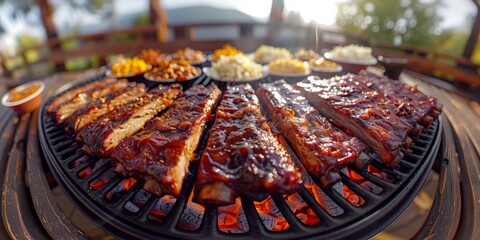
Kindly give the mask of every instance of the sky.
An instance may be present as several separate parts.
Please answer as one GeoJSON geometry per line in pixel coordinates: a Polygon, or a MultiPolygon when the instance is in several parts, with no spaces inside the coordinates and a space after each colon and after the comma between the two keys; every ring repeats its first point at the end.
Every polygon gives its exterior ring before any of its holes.
{"type": "MultiPolygon", "coordinates": [[[[246,13],[260,20],[266,20],[269,16],[271,5],[271,0],[231,0],[227,1],[223,0],[162,0],[162,4],[167,8],[175,8],[194,5],[205,5],[226,8],[233,8],[246,13]]],[[[303,19],[307,22],[313,21],[323,25],[330,25],[334,24],[336,11],[335,3],[346,0],[317,1],[303,0],[285,0],[285,7],[286,11],[292,11],[301,12],[303,19]]],[[[30,34],[43,37],[43,30],[40,26],[34,27],[25,21],[14,21],[9,17],[14,10],[9,4],[4,4],[0,6],[0,20],[2,25],[6,27],[7,33],[0,36],[0,49],[12,49],[16,41],[16,37],[19,33],[26,32],[30,34]]],[[[54,16],[54,20],[58,28],[66,28],[81,24],[99,26],[98,32],[105,29],[100,29],[99,23],[101,20],[97,17],[82,11],[74,11],[60,0],[48,0],[56,6],[56,10],[54,16]]],[[[443,0],[445,6],[439,12],[444,19],[441,28],[460,28],[465,26],[465,20],[467,16],[475,14],[476,10],[470,0],[443,0]]],[[[131,0],[114,0],[114,5],[115,17],[120,18],[123,14],[142,13],[148,10],[148,0],[136,0],[134,5],[131,0]]],[[[33,19],[39,15],[37,8],[27,18],[33,19]]],[[[103,28],[109,28],[105,24],[103,28]]],[[[424,1],[433,1],[431,0],[421,0],[424,1]]]]}

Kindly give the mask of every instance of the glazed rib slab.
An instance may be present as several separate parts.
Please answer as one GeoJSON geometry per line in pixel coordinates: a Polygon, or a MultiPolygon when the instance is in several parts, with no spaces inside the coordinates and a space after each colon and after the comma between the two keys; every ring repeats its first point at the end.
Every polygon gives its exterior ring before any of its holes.
{"type": "Polygon", "coordinates": [[[396,166],[403,157],[403,153],[399,152],[407,139],[407,134],[411,127],[404,124],[404,119],[400,119],[395,113],[391,111],[391,106],[386,105],[387,99],[381,94],[371,89],[362,87],[360,84],[355,83],[354,75],[346,75],[341,77],[335,77],[328,79],[317,80],[310,78],[304,80],[294,85],[294,88],[299,90],[320,113],[332,121],[338,126],[350,132],[355,136],[361,139],[375,151],[381,161],[392,166],[396,166]]]}
{"type": "Polygon", "coordinates": [[[386,77],[378,77],[368,73],[364,73],[359,76],[358,80],[372,89],[386,96],[396,97],[402,103],[398,107],[400,114],[408,115],[409,114],[415,114],[415,119],[422,127],[428,128],[433,121],[438,117],[442,110],[442,106],[438,103],[436,99],[430,96],[424,94],[418,90],[416,86],[410,86],[402,82],[389,79],[386,77]]]}
{"type": "Polygon", "coordinates": [[[366,144],[357,138],[349,135],[332,125],[326,118],[322,116],[310,105],[305,97],[303,97],[299,91],[294,89],[283,80],[268,84],[261,84],[257,91],[257,93],[264,105],[275,126],[280,132],[291,144],[308,172],[315,178],[319,179],[324,186],[328,186],[334,183],[340,179],[335,172],[348,165],[352,164],[367,148],[366,144]]]}
{"type": "Polygon", "coordinates": [[[119,80],[111,84],[101,87],[85,92],[78,93],[75,97],[59,106],[56,112],[56,118],[58,123],[61,124],[76,111],[99,99],[128,86],[129,82],[125,79],[119,80]]]}
{"type": "Polygon", "coordinates": [[[59,96],[52,100],[47,109],[48,112],[55,112],[60,105],[70,100],[80,93],[85,92],[111,84],[117,81],[117,79],[111,78],[106,78],[101,80],[92,82],[76,88],[70,90],[63,93],[59,96]]]}
{"type": "Polygon", "coordinates": [[[201,157],[200,164],[197,175],[195,194],[195,201],[202,203],[208,203],[222,205],[234,203],[236,197],[240,195],[261,196],[271,192],[290,193],[297,191],[301,180],[300,172],[288,153],[271,131],[266,120],[261,113],[258,99],[249,84],[228,87],[217,110],[214,124],[211,129],[207,145],[201,157]]]}
{"type": "Polygon", "coordinates": [[[146,122],[152,118],[157,114],[171,105],[173,101],[182,93],[181,86],[177,84],[167,86],[161,85],[133,101],[118,107],[101,117],[88,124],[79,131],[76,139],[81,142],[85,143],[83,150],[88,154],[94,154],[100,157],[108,157],[110,151],[124,140],[144,128],[146,122]]]}
{"type": "Polygon", "coordinates": [[[167,111],[160,116],[148,122],[145,129],[122,142],[119,146],[112,151],[112,161],[115,166],[115,171],[119,172],[123,175],[145,180],[144,188],[148,191],[158,195],[170,194],[179,197],[184,178],[188,172],[189,163],[193,160],[208,117],[211,113],[221,93],[215,84],[211,84],[207,87],[199,85],[190,88],[179,98],[174,103],[167,111]]]}
{"type": "Polygon", "coordinates": [[[146,87],[142,84],[130,83],[128,87],[125,88],[110,94],[97,100],[91,104],[89,104],[85,107],[74,112],[65,122],[66,129],[70,132],[77,132],[81,130],[84,126],[98,118],[106,114],[116,108],[120,106],[134,101],[138,98],[145,94],[147,91],[146,87]]]}

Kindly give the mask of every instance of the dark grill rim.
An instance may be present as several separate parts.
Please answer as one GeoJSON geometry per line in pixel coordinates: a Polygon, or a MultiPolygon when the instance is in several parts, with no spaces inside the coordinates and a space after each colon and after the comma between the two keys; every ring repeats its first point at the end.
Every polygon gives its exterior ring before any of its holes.
{"type": "MultiPolygon", "coordinates": [[[[78,149],[71,149],[61,144],[61,140],[68,140],[62,128],[56,126],[54,120],[46,111],[46,107],[54,97],[52,97],[42,105],[38,121],[40,142],[48,164],[59,185],[73,203],[96,224],[109,233],[118,237],[154,238],[159,239],[172,237],[183,238],[213,237],[218,238],[306,238],[310,237],[321,238],[345,238],[350,237],[367,238],[373,235],[385,227],[403,212],[419,191],[429,173],[440,145],[442,131],[441,124],[441,119],[435,121],[430,128],[425,131],[419,139],[414,139],[415,143],[426,145],[426,148],[419,148],[415,151],[422,151],[421,155],[407,153],[401,163],[406,169],[407,173],[391,169],[379,162],[373,161],[372,164],[383,171],[390,172],[402,179],[394,183],[390,183],[365,172],[356,172],[366,179],[380,186],[384,190],[378,196],[366,190],[365,204],[359,207],[352,206],[332,188],[322,190],[333,200],[344,209],[344,214],[336,217],[330,215],[323,209],[303,186],[298,192],[321,220],[318,224],[311,226],[306,226],[294,215],[286,204],[281,195],[271,195],[274,201],[291,227],[286,231],[272,232],[266,229],[259,218],[252,201],[242,197],[242,205],[245,210],[250,229],[247,233],[239,234],[231,234],[222,232],[217,229],[217,208],[213,206],[206,206],[200,229],[193,231],[179,230],[176,225],[194,185],[194,176],[190,174],[184,184],[181,196],[177,201],[163,223],[138,222],[144,220],[159,197],[151,196],[142,208],[138,214],[133,215],[125,210],[123,206],[117,203],[126,203],[125,196],[131,197],[141,189],[140,180],[116,203],[110,203],[103,196],[124,178],[118,174],[98,190],[94,190],[89,187],[89,183],[111,168],[108,161],[98,169],[85,179],[78,179],[78,170],[69,169],[68,163],[84,154],[78,149]],[[310,203],[316,203],[316,207],[310,203]]],[[[99,79],[103,76],[95,76],[84,80],[80,83],[68,84],[60,89],[72,88],[99,79]]],[[[212,81],[202,74],[193,84],[207,84],[212,81]]],[[[363,188],[343,175],[342,182],[363,188]]],[[[270,76],[260,81],[271,82],[280,78],[270,76]]],[[[205,144],[207,135],[205,133],[201,142],[205,144]]],[[[195,169],[197,164],[192,163],[190,170],[195,169]]],[[[91,162],[99,160],[94,156],[91,162]]]]}

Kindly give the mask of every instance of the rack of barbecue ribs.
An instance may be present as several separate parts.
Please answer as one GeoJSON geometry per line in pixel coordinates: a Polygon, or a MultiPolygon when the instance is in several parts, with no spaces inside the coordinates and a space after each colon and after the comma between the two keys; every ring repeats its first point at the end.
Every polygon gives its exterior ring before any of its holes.
{"type": "Polygon", "coordinates": [[[338,126],[358,137],[368,144],[375,152],[381,161],[391,166],[396,166],[403,157],[403,153],[400,150],[408,140],[407,134],[410,130],[411,126],[405,125],[405,119],[396,115],[385,96],[373,90],[360,85],[355,79],[355,75],[350,74],[340,77],[334,77],[330,79],[317,80],[310,77],[294,85],[294,88],[298,89],[321,114],[329,119],[338,126]]]}
{"type": "MultiPolygon", "coordinates": [[[[424,94],[419,91],[416,86],[411,86],[399,81],[394,81],[386,77],[380,77],[366,73],[361,73],[363,74],[358,76],[357,80],[368,86],[370,88],[386,96],[392,96],[398,98],[398,102],[402,102],[398,107],[399,110],[403,110],[402,114],[408,114],[411,112],[405,111],[406,106],[413,106],[413,111],[417,116],[417,121],[422,127],[428,128],[433,121],[435,119],[440,115],[443,106],[437,102],[435,98],[424,94]]],[[[414,136],[419,135],[414,132],[414,136]]]]}
{"type": "Polygon", "coordinates": [[[109,112],[105,115],[89,123],[78,132],[76,139],[81,142],[85,143],[83,150],[88,154],[94,154],[100,157],[108,157],[110,150],[117,146],[123,140],[131,136],[142,129],[147,121],[163,110],[170,106],[174,100],[182,93],[181,86],[177,84],[166,86],[160,86],[152,90],[133,101],[118,107],[109,112]]]}
{"type": "Polygon", "coordinates": [[[319,179],[320,183],[325,186],[329,186],[337,181],[341,178],[337,171],[357,161],[357,165],[366,165],[366,160],[371,158],[363,152],[367,149],[367,145],[357,138],[349,135],[332,125],[326,118],[322,116],[310,105],[305,97],[303,97],[299,91],[294,89],[284,81],[280,80],[269,84],[262,84],[257,89],[257,93],[274,125],[280,132],[291,144],[308,172],[315,178],[319,179]]]}
{"type": "Polygon", "coordinates": [[[210,131],[210,136],[205,149],[201,156],[195,189],[195,201],[202,203],[208,203],[222,205],[234,203],[236,197],[242,195],[257,198],[271,192],[290,193],[297,191],[301,180],[300,172],[288,153],[272,133],[267,121],[262,115],[260,111],[259,101],[249,84],[228,87],[223,96],[216,113],[215,121],[210,131]]]}
{"type": "Polygon", "coordinates": [[[60,95],[52,100],[50,104],[48,105],[47,110],[49,112],[55,112],[60,105],[70,100],[80,93],[87,92],[97,88],[100,88],[113,83],[117,81],[117,79],[113,78],[104,78],[104,79],[97,81],[92,82],[75,88],[65,92],[60,95]]]}
{"type": "Polygon", "coordinates": [[[56,115],[57,122],[60,124],[62,123],[76,111],[86,106],[90,103],[105,96],[128,86],[129,82],[125,79],[119,80],[113,83],[94,89],[84,92],[78,93],[75,97],[68,101],[62,104],[57,108],[56,115]]]}
{"type": "Polygon", "coordinates": [[[124,141],[112,151],[112,162],[115,166],[115,171],[127,176],[145,180],[144,189],[158,195],[170,194],[179,197],[182,187],[183,181],[188,172],[189,164],[195,157],[195,152],[197,148],[207,121],[221,93],[214,83],[208,86],[198,85],[190,88],[181,96],[173,104],[166,112],[148,122],[143,130],[124,141]]]}
{"type": "Polygon", "coordinates": [[[65,120],[65,126],[67,131],[71,133],[80,131],[84,126],[96,119],[106,114],[116,108],[127,103],[132,102],[146,93],[147,89],[143,84],[131,83],[125,88],[124,88],[100,98],[84,107],[80,109],[75,111],[72,115],[65,120]]]}

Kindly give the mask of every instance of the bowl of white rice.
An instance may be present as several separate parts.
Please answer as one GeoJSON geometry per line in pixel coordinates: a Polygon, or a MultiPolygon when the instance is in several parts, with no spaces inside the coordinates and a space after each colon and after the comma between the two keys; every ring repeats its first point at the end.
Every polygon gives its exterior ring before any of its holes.
{"type": "Polygon", "coordinates": [[[363,69],[364,69],[368,66],[377,64],[377,59],[373,56],[371,47],[360,46],[360,45],[351,44],[346,46],[337,46],[332,50],[324,54],[324,57],[329,60],[336,62],[342,66],[345,71],[349,72],[356,73],[363,69]]]}

